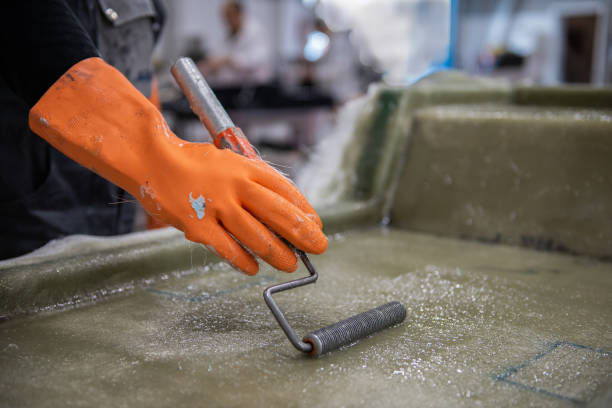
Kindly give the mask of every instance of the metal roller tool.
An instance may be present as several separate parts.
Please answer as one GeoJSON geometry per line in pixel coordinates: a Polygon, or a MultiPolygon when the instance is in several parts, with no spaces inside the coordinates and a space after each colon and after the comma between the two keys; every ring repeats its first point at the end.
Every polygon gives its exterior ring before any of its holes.
{"type": "MultiPolygon", "coordinates": [[[[292,344],[300,351],[317,356],[353,343],[376,332],[402,322],[407,314],[404,306],[398,302],[390,302],[307,334],[300,340],[273,299],[272,294],[316,282],[318,276],[317,272],[304,251],[294,249],[309,272],[309,276],[269,287],[264,290],[264,299],[272,313],[292,344]]],[[[194,63],[190,58],[182,57],[171,68],[172,74],[189,101],[191,108],[205,126],[211,135],[214,143],[218,148],[228,148],[249,158],[259,158],[258,154],[250,144],[240,129],[235,126],[194,63]]]]}

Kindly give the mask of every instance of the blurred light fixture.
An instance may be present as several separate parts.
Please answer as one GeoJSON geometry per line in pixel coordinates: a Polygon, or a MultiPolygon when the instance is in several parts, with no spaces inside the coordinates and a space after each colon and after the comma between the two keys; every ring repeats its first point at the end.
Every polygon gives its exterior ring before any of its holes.
{"type": "Polygon", "coordinates": [[[313,8],[317,4],[319,0],[302,0],[302,5],[307,8],[313,8]]]}
{"type": "Polygon", "coordinates": [[[314,62],[318,60],[324,56],[329,46],[330,39],[326,34],[319,31],[314,31],[308,34],[306,42],[304,49],[304,58],[310,62],[314,62]]]}

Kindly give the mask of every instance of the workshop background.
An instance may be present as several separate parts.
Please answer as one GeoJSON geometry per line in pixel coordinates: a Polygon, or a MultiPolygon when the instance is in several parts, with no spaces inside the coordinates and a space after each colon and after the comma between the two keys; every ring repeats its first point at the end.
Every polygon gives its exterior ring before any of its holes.
{"type": "MultiPolygon", "coordinates": [[[[270,76],[258,83],[234,81],[228,96],[217,86],[213,77],[209,80],[232,118],[267,159],[293,178],[297,176],[318,141],[335,137],[339,107],[367,93],[369,84],[381,81],[395,85],[408,85],[434,70],[454,68],[469,74],[488,76],[535,84],[583,83],[601,85],[612,82],[612,17],[610,1],[524,0],[377,0],[246,0],[241,2],[245,21],[255,23],[262,29],[248,42],[255,47],[264,43],[270,54],[264,59],[270,67],[270,76]]],[[[178,0],[167,3],[167,20],[154,59],[160,83],[164,114],[177,134],[188,140],[208,140],[207,132],[190,110],[169,73],[169,67],[180,56],[190,56],[199,62],[224,54],[228,27],[223,14],[224,0],[178,0]]]]}

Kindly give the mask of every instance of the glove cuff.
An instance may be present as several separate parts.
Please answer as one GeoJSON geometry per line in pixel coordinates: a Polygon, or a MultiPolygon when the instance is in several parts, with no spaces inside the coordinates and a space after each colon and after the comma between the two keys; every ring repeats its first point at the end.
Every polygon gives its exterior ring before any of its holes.
{"type": "Polygon", "coordinates": [[[159,111],[117,70],[99,58],[88,58],[74,65],[52,85],[29,112],[29,125],[32,130],[56,148],[74,160],[135,195],[145,183],[147,170],[160,161],[170,146],[179,144],[180,140],[171,132],[159,111]]]}

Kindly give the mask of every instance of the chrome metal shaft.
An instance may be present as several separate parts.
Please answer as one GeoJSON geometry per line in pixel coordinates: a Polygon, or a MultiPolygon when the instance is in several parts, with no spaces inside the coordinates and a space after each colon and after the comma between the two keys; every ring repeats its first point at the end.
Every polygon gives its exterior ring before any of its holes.
{"type": "Polygon", "coordinates": [[[226,129],[236,127],[222,106],[192,59],[187,57],[183,57],[178,59],[171,68],[171,72],[190,104],[191,109],[198,117],[208,130],[212,137],[226,129]]]}
{"type": "Polygon", "coordinates": [[[277,321],[294,347],[302,352],[309,353],[313,351],[313,346],[312,344],[301,341],[289,324],[284,316],[271,296],[272,294],[316,282],[318,275],[314,267],[310,262],[306,254],[300,250],[296,250],[297,253],[309,272],[309,276],[291,281],[271,286],[265,289],[263,297],[266,303],[277,321]]]}

